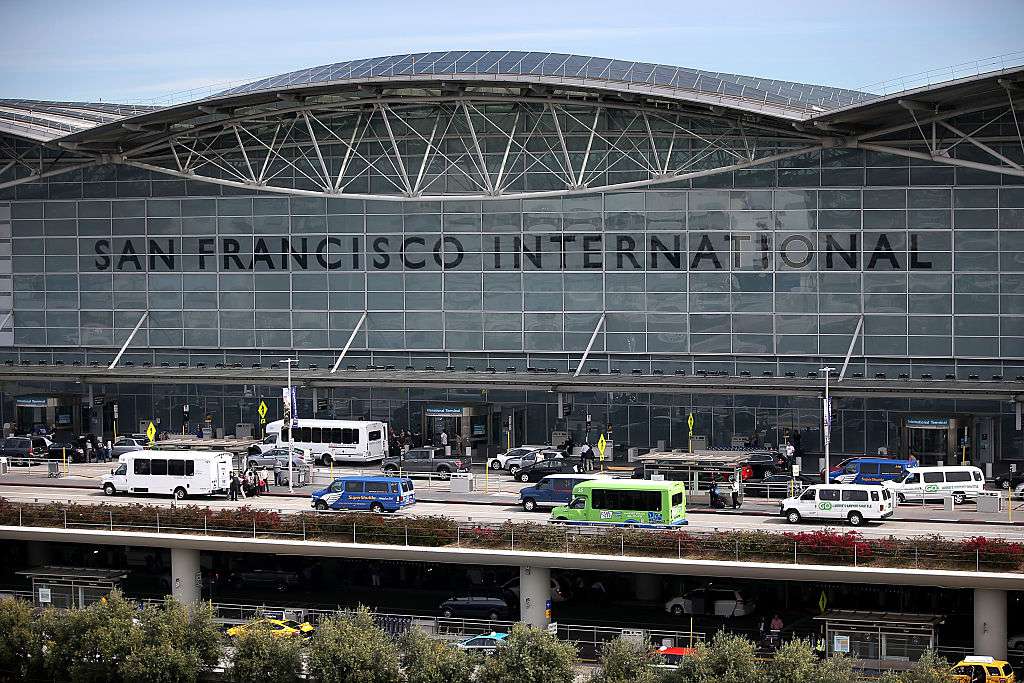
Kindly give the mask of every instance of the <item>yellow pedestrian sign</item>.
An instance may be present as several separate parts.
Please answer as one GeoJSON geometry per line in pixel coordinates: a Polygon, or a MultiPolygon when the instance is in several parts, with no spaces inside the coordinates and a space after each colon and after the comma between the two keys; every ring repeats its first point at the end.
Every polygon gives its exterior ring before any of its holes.
{"type": "Polygon", "coordinates": [[[157,431],[155,426],[153,422],[151,421],[148,426],[146,430],[146,434],[149,441],[151,442],[155,441],[157,431]]]}
{"type": "Polygon", "coordinates": [[[820,613],[824,613],[826,609],[827,605],[827,599],[826,595],[824,591],[822,591],[819,598],[818,604],[820,613]]]}
{"type": "Polygon", "coordinates": [[[268,411],[268,407],[265,401],[261,401],[258,407],[258,413],[260,418],[265,418],[268,411]]]}
{"type": "Polygon", "coordinates": [[[603,433],[598,440],[597,445],[601,459],[603,460],[604,458],[606,447],[607,442],[603,433]]]}
{"type": "Polygon", "coordinates": [[[687,422],[689,430],[689,434],[692,438],[693,432],[694,422],[694,418],[692,413],[690,413],[687,422]]]}

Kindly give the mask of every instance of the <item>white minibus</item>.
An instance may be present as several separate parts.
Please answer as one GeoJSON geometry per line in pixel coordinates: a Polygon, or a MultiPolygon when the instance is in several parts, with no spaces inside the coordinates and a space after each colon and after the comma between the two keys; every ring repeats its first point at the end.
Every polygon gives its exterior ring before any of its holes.
{"type": "MultiPolygon", "coordinates": [[[[314,419],[300,419],[292,437],[294,447],[309,449],[317,463],[326,466],[343,463],[370,463],[380,461],[387,455],[388,443],[387,425],[382,422],[314,419]]],[[[263,452],[276,448],[287,448],[289,440],[289,427],[280,420],[267,424],[265,437],[259,448],[263,452]]]]}
{"type": "Polygon", "coordinates": [[[102,480],[101,487],[106,494],[111,496],[119,492],[165,494],[180,500],[188,496],[227,493],[234,459],[231,453],[210,451],[176,451],[140,450],[119,456],[119,466],[102,480]]]}
{"type": "Polygon", "coordinates": [[[845,519],[852,526],[859,526],[868,520],[884,520],[894,513],[894,496],[889,489],[876,485],[854,484],[817,484],[807,488],[800,495],[784,499],[780,506],[780,514],[791,523],[798,523],[803,519],[827,519],[838,520],[845,519]]]}
{"type": "Polygon", "coordinates": [[[985,487],[985,476],[979,468],[971,466],[923,466],[908,468],[906,475],[898,480],[885,482],[883,484],[897,496],[898,501],[940,499],[951,495],[955,504],[961,504],[968,498],[975,498],[985,487]]]}

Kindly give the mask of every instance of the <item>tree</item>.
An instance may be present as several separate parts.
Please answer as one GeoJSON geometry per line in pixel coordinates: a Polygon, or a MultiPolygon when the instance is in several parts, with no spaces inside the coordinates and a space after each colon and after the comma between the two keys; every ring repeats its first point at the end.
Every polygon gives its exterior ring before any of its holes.
{"type": "Polygon", "coordinates": [[[814,681],[819,665],[819,661],[810,644],[801,638],[784,643],[764,666],[766,678],[774,683],[810,683],[814,681]]]}
{"type": "Polygon", "coordinates": [[[932,650],[927,650],[918,661],[913,664],[909,669],[899,674],[898,680],[902,683],[948,683],[950,676],[950,663],[932,650]]]}
{"type": "Polygon", "coordinates": [[[361,606],[354,614],[334,616],[321,622],[314,636],[308,656],[308,670],[311,679],[319,683],[398,683],[401,679],[397,646],[388,634],[376,626],[369,612],[361,606]]]}
{"type": "Polygon", "coordinates": [[[219,662],[223,649],[221,636],[213,619],[210,603],[189,607],[169,597],[162,605],[148,605],[139,615],[133,649],[123,668],[123,678],[126,683],[192,683],[197,680],[200,671],[213,669],[219,662]]]}
{"type": "Polygon", "coordinates": [[[764,679],[759,665],[754,644],[749,639],[719,631],[710,643],[700,643],[692,659],[692,665],[686,669],[696,683],[758,683],[764,679]]]}
{"type": "Polygon", "coordinates": [[[227,673],[230,680],[240,683],[251,683],[258,681],[269,683],[290,683],[300,680],[299,674],[302,666],[302,640],[299,636],[289,637],[276,637],[266,623],[253,622],[234,641],[227,673]]]}
{"type": "Polygon", "coordinates": [[[572,644],[560,641],[546,631],[515,624],[505,641],[492,656],[488,658],[480,668],[477,678],[478,683],[506,683],[511,680],[520,683],[570,683],[574,681],[578,654],[572,644]]]}
{"type": "Polygon", "coordinates": [[[28,676],[27,663],[32,643],[32,625],[33,619],[32,606],[24,601],[8,597],[0,598],[0,678],[9,677],[15,680],[28,676]]]}
{"type": "Polygon", "coordinates": [[[647,645],[620,638],[617,638],[604,644],[601,654],[599,671],[592,677],[592,683],[653,683],[657,678],[656,671],[652,666],[660,661],[660,656],[647,645]]]}
{"type": "Polygon", "coordinates": [[[420,628],[414,627],[400,639],[401,664],[404,671],[406,683],[459,683],[470,680],[475,660],[465,651],[455,647],[448,643],[432,638],[420,628]]]}
{"type": "Polygon", "coordinates": [[[815,678],[811,679],[817,683],[846,683],[854,679],[853,670],[853,663],[850,657],[842,655],[835,655],[819,663],[815,678]]]}

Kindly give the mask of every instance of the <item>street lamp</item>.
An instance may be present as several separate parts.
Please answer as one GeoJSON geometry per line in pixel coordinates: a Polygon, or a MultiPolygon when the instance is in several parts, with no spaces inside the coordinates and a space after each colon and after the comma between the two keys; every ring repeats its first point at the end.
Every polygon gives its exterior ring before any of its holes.
{"type": "Polygon", "coordinates": [[[818,371],[824,373],[823,427],[825,461],[824,474],[824,483],[829,483],[830,461],[830,431],[832,418],[831,413],[831,408],[829,400],[829,379],[830,373],[836,369],[826,365],[818,371]]]}
{"type": "Polygon", "coordinates": [[[288,479],[289,493],[293,493],[293,467],[292,462],[293,458],[294,426],[296,424],[295,405],[293,398],[293,392],[291,376],[291,372],[292,364],[297,363],[298,359],[288,358],[279,361],[287,365],[287,399],[289,408],[288,443],[288,479]]]}

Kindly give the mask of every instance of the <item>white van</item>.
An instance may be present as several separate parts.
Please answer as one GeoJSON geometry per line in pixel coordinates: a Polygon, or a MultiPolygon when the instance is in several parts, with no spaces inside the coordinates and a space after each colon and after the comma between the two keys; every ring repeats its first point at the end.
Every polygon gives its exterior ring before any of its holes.
{"type": "Polygon", "coordinates": [[[204,495],[226,493],[229,489],[233,460],[232,454],[228,452],[139,450],[119,456],[119,466],[102,480],[101,487],[106,495],[111,496],[119,492],[173,495],[179,501],[191,495],[204,495]]]}
{"type": "Polygon", "coordinates": [[[907,473],[902,479],[884,482],[883,485],[894,493],[899,501],[940,499],[951,495],[955,504],[962,504],[966,499],[977,497],[980,491],[984,490],[985,482],[984,474],[979,468],[971,466],[924,466],[908,468],[907,473]]]}
{"type": "Polygon", "coordinates": [[[894,513],[894,494],[887,488],[875,485],[851,484],[817,484],[807,488],[798,496],[787,498],[781,502],[780,513],[791,523],[797,523],[804,519],[846,519],[851,526],[860,526],[867,520],[883,520],[894,513]]]}
{"type": "MultiPolygon", "coordinates": [[[[324,466],[343,463],[366,463],[379,462],[387,455],[388,443],[387,425],[381,422],[343,420],[299,419],[293,437],[293,445],[311,452],[315,461],[324,466]]],[[[259,448],[262,453],[277,448],[287,448],[290,428],[281,419],[267,424],[265,437],[259,448]]]]}

